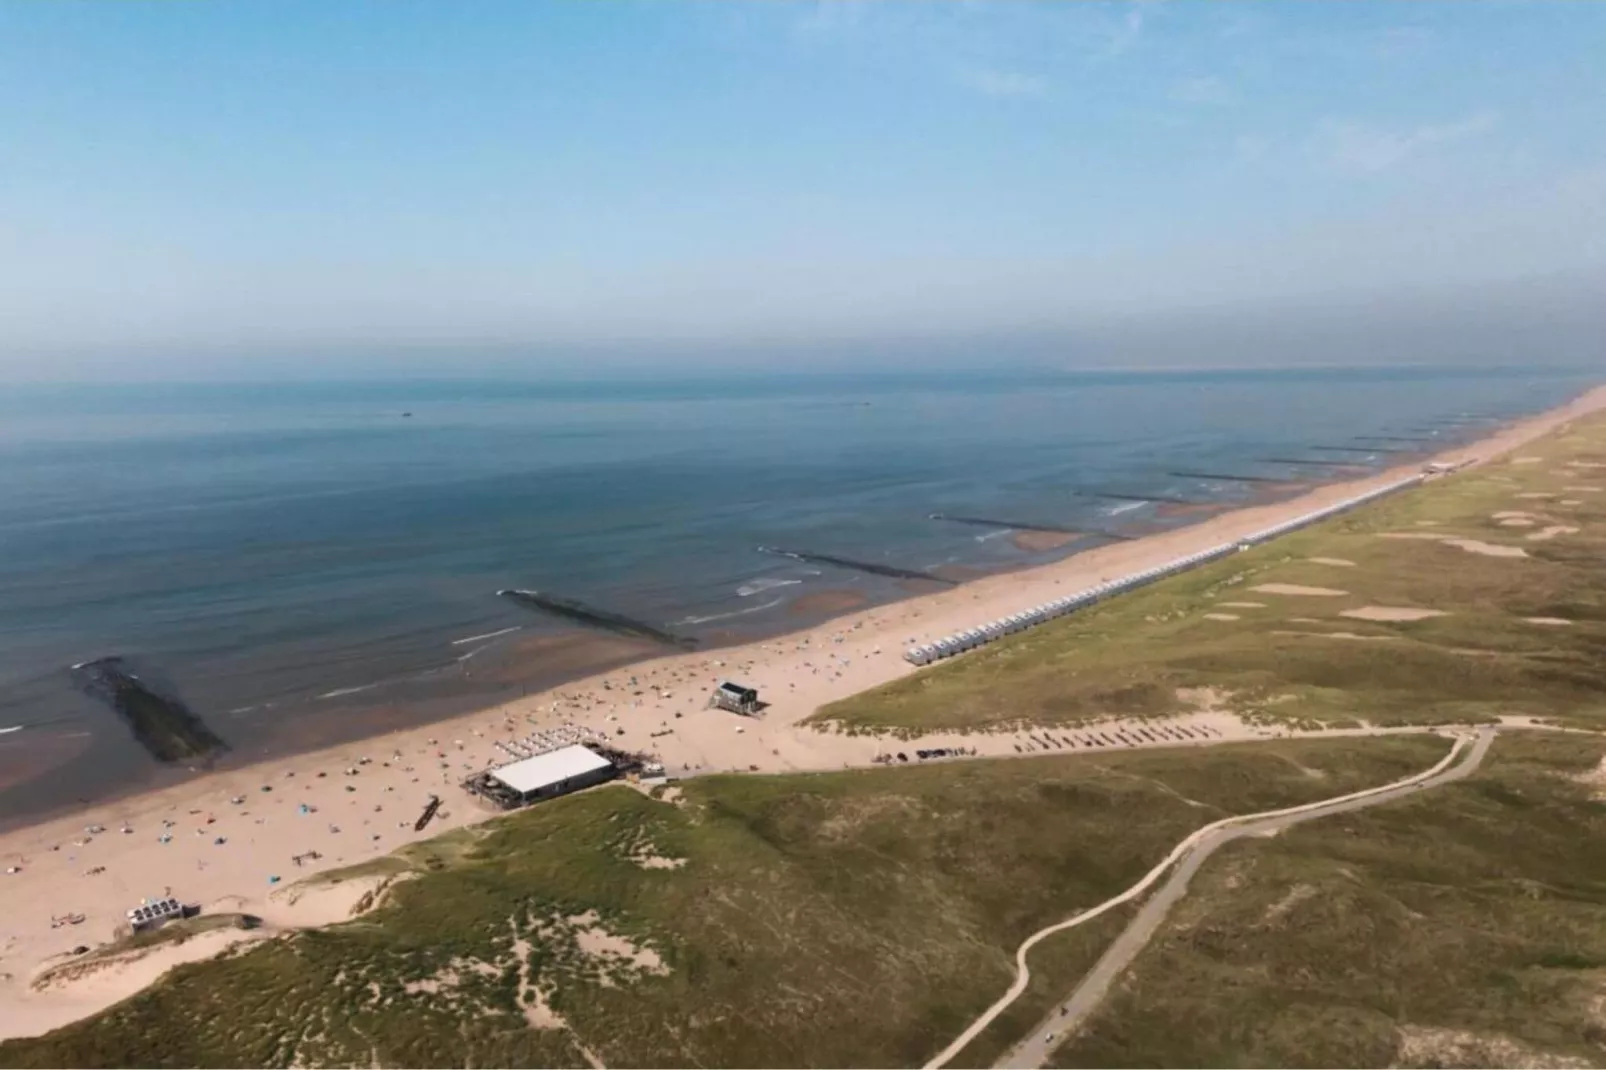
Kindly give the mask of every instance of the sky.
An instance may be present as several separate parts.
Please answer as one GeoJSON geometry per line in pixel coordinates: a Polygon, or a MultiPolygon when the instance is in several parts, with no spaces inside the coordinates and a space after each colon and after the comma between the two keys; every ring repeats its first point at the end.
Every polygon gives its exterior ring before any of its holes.
{"type": "Polygon", "coordinates": [[[1600,360],[1606,313],[1606,5],[1577,3],[1025,3],[741,3],[350,0],[0,0],[0,381],[97,378],[412,375],[710,366],[820,366],[990,359],[1087,366],[1373,360],[1600,360]]]}

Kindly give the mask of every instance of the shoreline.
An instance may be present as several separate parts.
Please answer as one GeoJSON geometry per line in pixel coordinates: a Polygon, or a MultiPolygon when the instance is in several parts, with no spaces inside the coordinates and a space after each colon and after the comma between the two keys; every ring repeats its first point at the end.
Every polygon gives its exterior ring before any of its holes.
{"type": "MultiPolygon", "coordinates": [[[[187,903],[272,917],[283,912],[281,891],[321,871],[353,865],[446,830],[493,818],[457,786],[463,778],[503,758],[494,741],[570,723],[602,731],[616,747],[656,753],[671,776],[738,771],[777,773],[869,766],[887,749],[888,737],[848,735],[801,724],[825,704],[919,671],[901,657],[907,647],[1223,542],[1421,470],[1428,462],[1481,462],[1515,449],[1578,416],[1606,407],[1606,387],[1595,387],[1560,406],[1513,423],[1493,434],[1355,479],[1320,485],[1281,501],[1231,508],[1193,524],[1073,554],[1056,561],[988,574],[956,587],[861,608],[804,629],[716,649],[650,657],[438,722],[202,775],[174,786],[130,795],[0,833],[13,909],[0,924],[0,1038],[37,1034],[99,1010],[136,989],[89,1007],[82,995],[35,993],[28,983],[40,964],[75,946],[107,940],[127,909],[170,888],[187,903]],[[726,677],[757,688],[770,707],[762,719],[742,718],[706,707],[708,692],[726,677]],[[423,834],[411,827],[430,792],[443,797],[442,812],[423,834]],[[84,923],[52,928],[51,919],[63,913],[84,914],[84,923]],[[311,865],[291,861],[315,848],[321,856],[311,865]]],[[[1013,755],[1024,732],[988,734],[933,733],[919,745],[973,747],[980,756],[1013,755]]],[[[1247,727],[1229,715],[1198,713],[1177,720],[1206,730],[1215,741],[1269,738],[1283,733],[1247,727]]],[[[896,739],[891,750],[916,744],[896,739]]]]}
{"type": "MultiPolygon", "coordinates": [[[[457,659],[460,664],[475,658],[477,686],[471,689],[439,691],[433,679],[451,665],[388,677],[359,676],[361,683],[309,698],[263,701],[208,719],[232,744],[221,753],[184,769],[152,763],[140,773],[119,776],[114,786],[93,798],[57,799],[0,814],[0,838],[39,825],[223,775],[459,721],[677,653],[671,646],[605,629],[571,627],[546,632],[538,620],[475,637],[488,641],[457,659]],[[247,733],[245,741],[236,741],[234,716],[260,717],[279,706],[292,711],[287,723],[266,737],[247,733]],[[557,660],[519,666],[534,653],[557,655],[557,660]],[[333,699],[324,717],[310,715],[316,702],[333,699]]],[[[744,627],[734,622],[703,637],[693,651],[713,658],[734,649],[786,641],[855,613],[910,602],[943,589],[915,579],[885,582],[869,592],[853,580],[804,590],[789,600],[776,616],[744,627]]],[[[1034,572],[1104,548],[1096,530],[1073,531],[999,530],[1028,558],[986,565],[949,565],[940,567],[942,583],[961,588],[989,578],[1034,572]],[[1078,549],[1074,544],[1085,539],[1096,540],[1078,549]]],[[[1146,523],[1113,541],[1137,541],[1180,532],[1212,518],[1252,507],[1286,505],[1325,485],[1291,479],[1275,487],[1265,484],[1246,497],[1211,500],[1180,506],[1162,501],[1149,503],[1157,516],[1185,521],[1167,527],[1146,523]]],[[[31,764],[24,748],[0,754],[0,790],[11,796],[26,792],[31,783],[71,771],[74,763],[107,743],[87,731],[43,741],[84,740],[78,747],[58,748],[44,769],[28,774],[17,771],[31,764]]],[[[1342,469],[1342,480],[1372,479],[1397,466],[1386,469],[1342,469]]],[[[1435,454],[1413,450],[1411,463],[1423,463],[1435,454]]],[[[1,741],[25,746],[33,741],[25,735],[1,741]]]]}

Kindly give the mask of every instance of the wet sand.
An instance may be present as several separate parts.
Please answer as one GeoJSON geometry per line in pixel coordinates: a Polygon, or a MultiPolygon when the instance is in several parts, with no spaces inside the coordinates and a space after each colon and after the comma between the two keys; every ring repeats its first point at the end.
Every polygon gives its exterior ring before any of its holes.
{"type": "Polygon", "coordinates": [[[1017,531],[1011,536],[1011,541],[1016,548],[1028,552],[1041,552],[1059,549],[1081,538],[1080,534],[1065,532],[1035,531],[1017,531]]]}
{"type": "Polygon", "coordinates": [[[858,591],[842,589],[816,591],[803,595],[791,601],[787,607],[789,613],[799,616],[821,616],[838,614],[865,606],[869,600],[867,595],[858,591]]]}

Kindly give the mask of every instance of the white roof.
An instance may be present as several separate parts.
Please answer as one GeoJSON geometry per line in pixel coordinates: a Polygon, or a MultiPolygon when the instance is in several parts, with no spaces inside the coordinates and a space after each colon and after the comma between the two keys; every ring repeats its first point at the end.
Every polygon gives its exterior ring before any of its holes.
{"type": "Polygon", "coordinates": [[[607,768],[612,764],[585,746],[576,744],[538,755],[493,770],[492,775],[508,787],[521,794],[527,794],[582,775],[607,768]]]}

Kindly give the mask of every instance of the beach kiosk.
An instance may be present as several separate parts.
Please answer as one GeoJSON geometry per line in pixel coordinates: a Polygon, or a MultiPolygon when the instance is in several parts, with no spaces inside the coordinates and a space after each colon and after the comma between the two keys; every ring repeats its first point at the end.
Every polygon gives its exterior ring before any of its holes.
{"type": "Polygon", "coordinates": [[[709,705],[745,716],[756,716],[761,709],[757,690],[734,682],[724,681],[716,688],[709,705]]]}
{"type": "Polygon", "coordinates": [[[184,917],[186,912],[184,907],[176,898],[168,897],[146,902],[140,906],[127,911],[127,918],[134,933],[157,927],[169,920],[184,917]]]}

